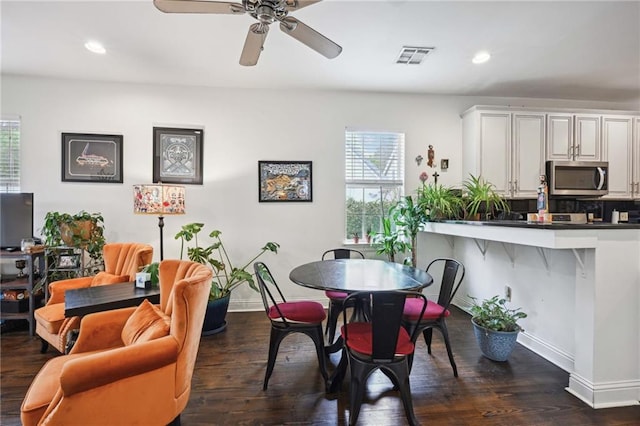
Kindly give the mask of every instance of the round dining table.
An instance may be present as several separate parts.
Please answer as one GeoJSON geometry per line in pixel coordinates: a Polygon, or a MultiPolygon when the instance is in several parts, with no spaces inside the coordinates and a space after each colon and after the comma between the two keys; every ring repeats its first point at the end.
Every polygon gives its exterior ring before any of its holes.
{"type": "MultiPolygon", "coordinates": [[[[369,259],[336,259],[332,260],[316,261],[298,266],[291,271],[289,277],[291,281],[302,286],[319,290],[330,290],[348,292],[366,292],[370,293],[401,290],[420,290],[432,284],[433,280],[432,276],[425,271],[408,266],[386,261],[369,259]]],[[[338,389],[345,375],[347,366],[346,358],[343,352],[341,360],[327,382],[327,393],[333,393],[338,389]]],[[[337,352],[342,346],[342,339],[340,336],[336,341],[325,347],[327,354],[337,352]]]]}
{"type": "Polygon", "coordinates": [[[316,261],[298,266],[291,271],[289,277],[291,281],[302,286],[320,290],[330,290],[348,292],[369,292],[403,290],[419,290],[432,284],[434,279],[425,271],[408,266],[382,260],[364,259],[337,259],[333,260],[316,261]]]}

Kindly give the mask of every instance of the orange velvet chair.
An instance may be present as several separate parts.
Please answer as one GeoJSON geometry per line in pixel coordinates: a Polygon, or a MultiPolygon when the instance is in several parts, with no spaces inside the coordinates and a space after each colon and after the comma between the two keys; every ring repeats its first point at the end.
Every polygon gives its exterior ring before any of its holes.
{"type": "Polygon", "coordinates": [[[67,342],[67,334],[70,330],[79,329],[80,317],[64,318],[64,292],[68,290],[100,285],[112,284],[126,282],[135,280],[135,275],[143,266],[152,262],[153,249],[150,245],[137,243],[112,243],[104,245],[103,252],[105,270],[94,276],[69,279],[49,283],[49,299],[45,306],[35,310],[34,315],[36,322],[36,333],[40,336],[42,343],[41,353],[45,353],[50,343],[59,351],[64,353],[67,342]]]}
{"type": "Polygon", "coordinates": [[[49,360],[35,377],[24,399],[21,409],[21,419],[24,426],[39,425],[154,425],[179,424],[179,417],[189,401],[192,376],[197,355],[212,277],[212,271],[204,265],[190,261],[164,260],[159,267],[161,299],[160,305],[153,305],[146,301],[139,306],[89,314],[81,321],[79,338],[70,353],[49,360]]]}

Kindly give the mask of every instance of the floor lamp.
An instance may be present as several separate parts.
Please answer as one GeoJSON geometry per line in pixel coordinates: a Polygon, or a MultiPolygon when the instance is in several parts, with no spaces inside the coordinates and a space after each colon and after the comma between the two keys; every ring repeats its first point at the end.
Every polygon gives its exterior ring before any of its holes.
{"type": "Polygon", "coordinates": [[[185,214],[185,186],[157,183],[159,184],[146,184],[134,185],[134,214],[142,214],[157,215],[160,234],[160,260],[163,261],[163,237],[164,215],[178,215],[185,214]]]}

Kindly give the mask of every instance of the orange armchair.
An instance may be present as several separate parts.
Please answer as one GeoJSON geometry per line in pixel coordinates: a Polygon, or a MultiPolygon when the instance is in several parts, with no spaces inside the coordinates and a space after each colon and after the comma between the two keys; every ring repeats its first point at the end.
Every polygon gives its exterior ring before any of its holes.
{"type": "Polygon", "coordinates": [[[34,315],[36,322],[36,333],[40,336],[42,343],[41,353],[45,353],[50,343],[60,352],[65,352],[67,341],[67,333],[71,330],[79,328],[81,317],[64,318],[64,294],[66,290],[88,287],[95,285],[104,285],[131,281],[135,281],[135,274],[145,265],[151,263],[153,255],[153,249],[150,245],[137,243],[112,243],[104,245],[103,252],[105,271],[91,277],[82,277],[57,281],[49,284],[49,292],[50,296],[45,306],[35,310],[34,315]]]}
{"type": "Polygon", "coordinates": [[[165,260],[160,265],[161,302],[159,306],[152,305],[146,301],[137,308],[127,308],[90,314],[83,319],[78,340],[69,354],[50,359],[35,377],[26,395],[21,408],[21,419],[24,426],[40,424],[63,425],[101,425],[132,424],[165,425],[173,422],[179,425],[179,416],[186,406],[190,395],[192,375],[198,350],[212,276],[212,271],[202,264],[189,261],[165,260]],[[153,333],[140,325],[150,323],[149,316],[138,322],[144,315],[156,315],[157,320],[151,324],[161,324],[153,333]],[[166,333],[157,333],[164,325],[166,320],[166,333]]]}

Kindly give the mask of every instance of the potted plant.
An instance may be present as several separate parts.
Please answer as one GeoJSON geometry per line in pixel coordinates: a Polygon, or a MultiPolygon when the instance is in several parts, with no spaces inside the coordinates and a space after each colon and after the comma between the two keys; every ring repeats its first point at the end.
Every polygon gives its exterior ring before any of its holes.
{"type": "Polygon", "coordinates": [[[151,274],[150,275],[151,284],[153,288],[157,288],[159,285],[159,262],[153,262],[153,263],[146,265],[142,268],[140,272],[143,272],[151,274]]]}
{"type": "Polygon", "coordinates": [[[526,318],[527,314],[521,311],[521,308],[514,309],[510,309],[505,306],[506,300],[501,298],[497,295],[489,299],[485,299],[479,305],[476,298],[470,297],[473,302],[471,309],[473,326],[475,335],[483,355],[488,358],[497,361],[506,361],[508,357],[514,349],[516,342],[518,333],[523,330],[517,323],[518,319],[526,318]]]}
{"type": "Polygon", "coordinates": [[[419,232],[423,230],[424,226],[428,219],[426,211],[419,203],[415,202],[412,196],[405,196],[392,208],[390,214],[396,224],[399,234],[403,234],[409,241],[408,247],[411,251],[411,257],[406,259],[404,263],[416,267],[417,263],[417,236],[419,232]]]}
{"type": "Polygon", "coordinates": [[[211,289],[209,296],[209,301],[203,327],[203,335],[214,334],[223,331],[226,327],[225,319],[231,294],[233,290],[246,283],[255,291],[259,291],[254,280],[254,274],[247,271],[254,261],[268,251],[276,253],[280,245],[274,242],[267,242],[253,258],[238,267],[234,265],[229,257],[221,237],[222,231],[214,230],[209,233],[209,238],[214,240],[207,246],[200,246],[198,239],[198,235],[204,227],[204,223],[191,223],[182,226],[181,230],[176,234],[175,239],[181,239],[180,259],[183,258],[185,243],[193,240],[194,245],[187,248],[187,256],[190,260],[210,266],[214,273],[211,289]]]}
{"type": "Polygon", "coordinates": [[[459,218],[464,208],[464,203],[459,190],[452,189],[439,184],[423,184],[422,188],[418,189],[418,193],[417,202],[420,207],[425,210],[428,220],[449,219],[454,219],[459,218]]]}
{"type": "MultiPolygon", "coordinates": [[[[100,213],[89,213],[85,211],[81,211],[76,214],[53,212],[46,213],[43,226],[41,230],[41,234],[44,238],[44,244],[49,247],[56,247],[65,246],[85,250],[88,256],[88,261],[83,270],[83,275],[93,275],[103,269],[103,248],[106,242],[104,235],[104,219],[100,213]]],[[[49,276],[49,282],[61,277],[49,276]]]]}
{"type": "Polygon", "coordinates": [[[497,210],[508,212],[510,210],[509,205],[496,191],[493,184],[485,180],[480,176],[476,177],[470,173],[470,177],[463,182],[465,205],[467,217],[473,220],[484,219],[490,219],[496,216],[497,210]]]}
{"type": "Polygon", "coordinates": [[[353,234],[353,240],[355,244],[358,244],[359,240],[359,235],[357,232],[353,234]]]}
{"type": "Polygon", "coordinates": [[[391,220],[387,217],[383,217],[382,222],[382,231],[373,235],[372,244],[376,250],[376,254],[385,254],[390,262],[395,262],[395,257],[396,253],[402,253],[406,252],[408,248],[408,244],[402,240],[401,236],[393,228],[391,220]]]}

